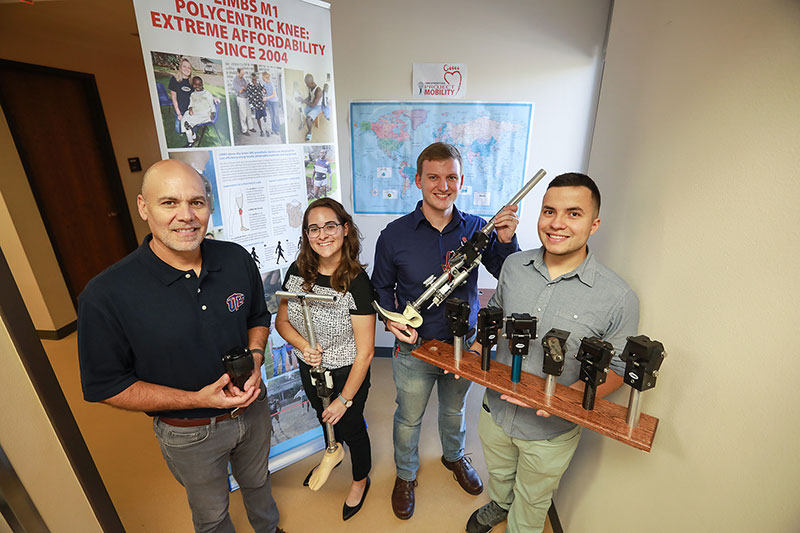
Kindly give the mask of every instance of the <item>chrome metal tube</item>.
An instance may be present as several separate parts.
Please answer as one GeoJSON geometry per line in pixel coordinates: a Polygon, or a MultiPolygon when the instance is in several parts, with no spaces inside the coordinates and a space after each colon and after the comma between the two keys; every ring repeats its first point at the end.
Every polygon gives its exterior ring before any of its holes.
{"type": "MultiPolygon", "coordinates": [[[[545,169],[540,169],[523,187],[522,189],[518,191],[506,205],[518,205],[521,201],[532,189],[546,174],[545,169]]],[[[502,210],[501,208],[480,231],[487,235],[494,229],[494,220],[499,215],[502,210]]]]}
{"type": "Polygon", "coordinates": [[[545,393],[548,399],[554,394],[556,386],[556,376],[548,374],[546,378],[545,389],[545,393]]]}
{"type": "Polygon", "coordinates": [[[463,336],[454,336],[454,352],[455,368],[459,370],[463,351],[463,336]]]}
{"type": "Polygon", "coordinates": [[[626,419],[628,426],[632,429],[638,425],[641,411],[640,400],[641,392],[635,388],[631,388],[626,419]]]}

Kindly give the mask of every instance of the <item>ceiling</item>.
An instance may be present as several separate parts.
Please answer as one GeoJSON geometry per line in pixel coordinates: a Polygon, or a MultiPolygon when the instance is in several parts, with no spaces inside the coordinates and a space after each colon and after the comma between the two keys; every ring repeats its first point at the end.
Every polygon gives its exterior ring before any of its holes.
{"type": "Polygon", "coordinates": [[[131,34],[137,34],[137,26],[132,2],[128,0],[34,0],[35,4],[28,4],[18,0],[0,0],[0,32],[6,27],[25,28],[33,38],[44,38],[48,35],[94,43],[102,43],[103,48],[108,49],[124,42],[124,49],[130,46],[131,34]]]}

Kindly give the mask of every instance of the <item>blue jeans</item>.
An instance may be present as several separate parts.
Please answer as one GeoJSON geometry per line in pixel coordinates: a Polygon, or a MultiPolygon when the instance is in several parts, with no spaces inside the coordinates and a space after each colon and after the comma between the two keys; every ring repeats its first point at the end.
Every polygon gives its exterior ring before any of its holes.
{"type": "Polygon", "coordinates": [[[275,134],[280,132],[280,122],[278,114],[279,112],[279,103],[275,100],[267,100],[266,103],[269,108],[272,130],[275,134]]]}
{"type": "Polygon", "coordinates": [[[422,419],[434,384],[437,386],[439,404],[438,427],[444,458],[448,461],[455,461],[463,456],[466,432],[465,417],[465,400],[472,384],[468,379],[455,379],[452,374],[445,374],[442,369],[414,357],[410,353],[421,343],[411,344],[396,340],[395,345],[395,356],[392,360],[393,375],[396,388],[396,400],[397,406],[394,416],[393,437],[395,463],[398,477],[406,481],[415,480],[419,464],[418,446],[422,419]]]}
{"type": "Polygon", "coordinates": [[[233,474],[240,486],[244,503],[250,523],[257,533],[273,533],[278,524],[279,516],[276,504],[272,496],[267,463],[269,451],[271,429],[266,390],[262,385],[262,397],[253,402],[239,417],[204,426],[192,427],[177,427],[166,424],[154,417],[154,430],[168,467],[178,482],[186,489],[195,531],[200,532],[235,532],[228,511],[229,497],[227,463],[231,463],[233,474]]]}

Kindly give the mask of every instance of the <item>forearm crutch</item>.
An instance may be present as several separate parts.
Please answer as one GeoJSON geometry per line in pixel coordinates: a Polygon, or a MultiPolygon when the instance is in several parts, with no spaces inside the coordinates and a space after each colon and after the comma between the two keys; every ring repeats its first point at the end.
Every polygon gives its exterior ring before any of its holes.
{"type": "MultiPolygon", "coordinates": [[[[313,490],[318,490],[325,482],[330,472],[343,458],[344,452],[335,439],[333,425],[328,422],[324,422],[327,448],[324,456],[320,464],[315,470],[309,481],[309,487],[313,490]]],[[[321,295],[312,293],[276,291],[276,297],[289,299],[293,298],[299,300],[301,305],[309,343],[316,350],[317,342],[310,311],[309,301],[315,301],[332,303],[338,301],[336,296],[321,295]]],[[[321,362],[310,369],[311,384],[315,387],[316,392],[322,403],[323,411],[330,405],[334,390],[334,386],[331,372],[322,366],[321,362]]]]}

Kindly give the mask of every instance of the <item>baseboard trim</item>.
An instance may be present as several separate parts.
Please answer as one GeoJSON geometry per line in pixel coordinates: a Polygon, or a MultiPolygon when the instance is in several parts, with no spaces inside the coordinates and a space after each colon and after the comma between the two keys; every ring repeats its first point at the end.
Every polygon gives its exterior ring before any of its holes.
{"type": "Polygon", "coordinates": [[[77,330],[77,320],[76,320],[56,330],[35,330],[39,338],[45,340],[59,340],[64,338],[77,330]]]}

